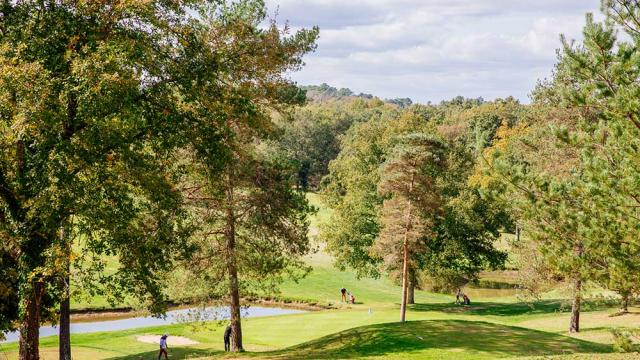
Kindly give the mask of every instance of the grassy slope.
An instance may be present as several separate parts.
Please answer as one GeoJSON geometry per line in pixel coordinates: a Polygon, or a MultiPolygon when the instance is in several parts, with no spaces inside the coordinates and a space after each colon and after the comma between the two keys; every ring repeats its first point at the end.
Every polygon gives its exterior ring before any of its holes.
{"type": "MultiPolygon", "coordinates": [[[[314,268],[313,272],[297,283],[290,281],[285,282],[281,287],[284,296],[306,299],[314,299],[326,304],[341,307],[346,306],[340,303],[340,289],[344,287],[354,294],[357,302],[367,306],[374,306],[398,303],[400,298],[400,287],[393,285],[387,278],[373,279],[369,278],[357,279],[354,273],[346,271],[342,272],[333,267],[331,258],[323,253],[317,253],[310,257],[308,261],[314,268]]],[[[432,302],[449,301],[451,296],[416,291],[416,302],[432,302]]]]}
{"type": "MultiPolygon", "coordinates": [[[[555,306],[551,303],[533,310],[514,304],[479,303],[467,309],[440,303],[416,305],[408,314],[410,321],[405,328],[397,323],[398,311],[396,306],[374,306],[371,313],[365,304],[349,308],[267,318],[248,319],[244,321],[245,345],[249,351],[273,351],[266,353],[248,353],[246,357],[264,357],[282,359],[367,357],[371,358],[470,359],[486,359],[570,353],[607,353],[611,347],[597,342],[567,337],[563,331],[541,330],[522,326],[529,321],[538,321],[544,326],[552,326],[559,315],[566,326],[566,314],[557,314],[555,306]]],[[[151,358],[156,346],[138,343],[135,339],[137,335],[167,332],[172,335],[186,336],[202,343],[198,346],[172,350],[173,358],[184,358],[190,356],[220,355],[222,328],[214,326],[210,329],[181,325],[139,329],[109,333],[72,335],[76,359],[138,359],[151,358]]],[[[584,313],[585,335],[603,326],[605,310],[584,313]]],[[[56,337],[44,339],[43,346],[49,349],[44,359],[55,358],[56,337]]],[[[637,314],[616,318],[620,325],[640,326],[637,314]]],[[[3,346],[6,350],[15,350],[15,344],[3,346]]],[[[13,351],[8,358],[16,358],[13,351]]]]}
{"type": "MultiPolygon", "coordinates": [[[[635,358],[630,354],[622,355],[606,354],[611,348],[607,329],[613,326],[640,327],[640,315],[634,314],[612,318],[608,316],[614,309],[591,307],[582,315],[583,332],[577,337],[567,337],[565,331],[569,315],[558,301],[544,301],[532,308],[527,305],[517,303],[513,297],[476,299],[471,307],[453,306],[451,296],[421,292],[416,293],[417,304],[408,313],[409,324],[397,324],[399,288],[385,279],[356,279],[351,272],[338,272],[331,264],[331,258],[319,252],[308,259],[315,269],[308,277],[299,283],[287,282],[282,287],[283,295],[288,297],[311,298],[336,305],[339,309],[267,318],[245,319],[243,325],[245,347],[252,352],[241,355],[248,358],[299,359],[365,358],[416,359],[478,359],[517,358],[555,354],[579,354],[561,359],[620,359],[635,358]],[[352,291],[361,303],[354,305],[340,304],[339,290],[343,285],[352,291]]],[[[157,345],[139,343],[135,339],[137,335],[164,333],[185,336],[200,342],[197,346],[169,349],[174,359],[222,356],[222,328],[213,324],[207,328],[181,324],[169,326],[115,332],[72,335],[75,359],[155,359],[157,345]]],[[[42,340],[44,359],[57,359],[57,337],[42,340]]],[[[16,358],[16,344],[5,344],[0,347],[0,360],[16,358]]],[[[312,222],[313,228],[328,214],[320,212],[312,222]]]]}

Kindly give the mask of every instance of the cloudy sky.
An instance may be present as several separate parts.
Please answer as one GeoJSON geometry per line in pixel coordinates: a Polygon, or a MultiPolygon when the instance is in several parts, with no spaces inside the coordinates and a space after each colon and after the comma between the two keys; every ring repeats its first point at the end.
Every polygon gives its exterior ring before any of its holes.
{"type": "Polygon", "coordinates": [[[569,38],[579,39],[585,12],[598,12],[600,0],[266,0],[271,15],[276,13],[279,23],[287,19],[293,28],[319,26],[321,31],[317,52],[306,57],[306,68],[292,77],[302,85],[326,83],[336,87],[348,87],[357,92],[371,93],[384,98],[409,97],[418,102],[436,102],[459,95],[492,99],[512,95],[525,102],[537,79],[548,77],[556,58],[555,50],[560,46],[559,34],[563,33],[569,38]]]}

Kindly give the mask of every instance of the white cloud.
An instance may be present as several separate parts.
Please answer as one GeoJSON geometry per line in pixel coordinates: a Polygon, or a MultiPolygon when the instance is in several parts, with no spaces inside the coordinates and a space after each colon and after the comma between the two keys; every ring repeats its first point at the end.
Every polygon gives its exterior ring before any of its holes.
{"type": "Polygon", "coordinates": [[[317,51],[306,58],[307,67],[292,77],[302,84],[315,84],[325,82],[340,87],[349,87],[358,92],[368,92],[384,97],[410,97],[418,101],[438,101],[460,95],[473,97],[482,96],[488,99],[513,95],[525,102],[537,79],[548,76],[555,61],[555,49],[560,46],[559,34],[564,33],[570,38],[579,38],[586,11],[597,12],[599,0],[350,0],[267,0],[268,7],[273,11],[278,7],[278,20],[288,20],[293,27],[308,27],[319,25],[321,32],[317,51]]]}

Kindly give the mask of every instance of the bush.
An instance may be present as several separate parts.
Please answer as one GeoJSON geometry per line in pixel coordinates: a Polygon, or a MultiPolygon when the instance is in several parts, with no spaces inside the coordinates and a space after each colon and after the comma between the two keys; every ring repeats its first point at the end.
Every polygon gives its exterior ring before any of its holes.
{"type": "Polygon", "coordinates": [[[613,344],[613,351],[624,353],[631,352],[634,350],[634,344],[633,339],[635,336],[634,332],[628,330],[616,329],[612,329],[612,334],[614,339],[613,344]]]}

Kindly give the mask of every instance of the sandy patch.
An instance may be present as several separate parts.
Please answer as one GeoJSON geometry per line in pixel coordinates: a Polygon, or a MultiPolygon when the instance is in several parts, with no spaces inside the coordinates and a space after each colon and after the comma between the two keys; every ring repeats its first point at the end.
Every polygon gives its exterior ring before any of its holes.
{"type": "MultiPolygon", "coordinates": [[[[167,344],[169,347],[174,346],[182,346],[193,345],[198,344],[198,342],[188,338],[179,336],[173,336],[169,335],[167,339],[167,344]]],[[[144,335],[136,337],[136,340],[144,343],[159,344],[160,339],[161,335],[144,335]]]]}

